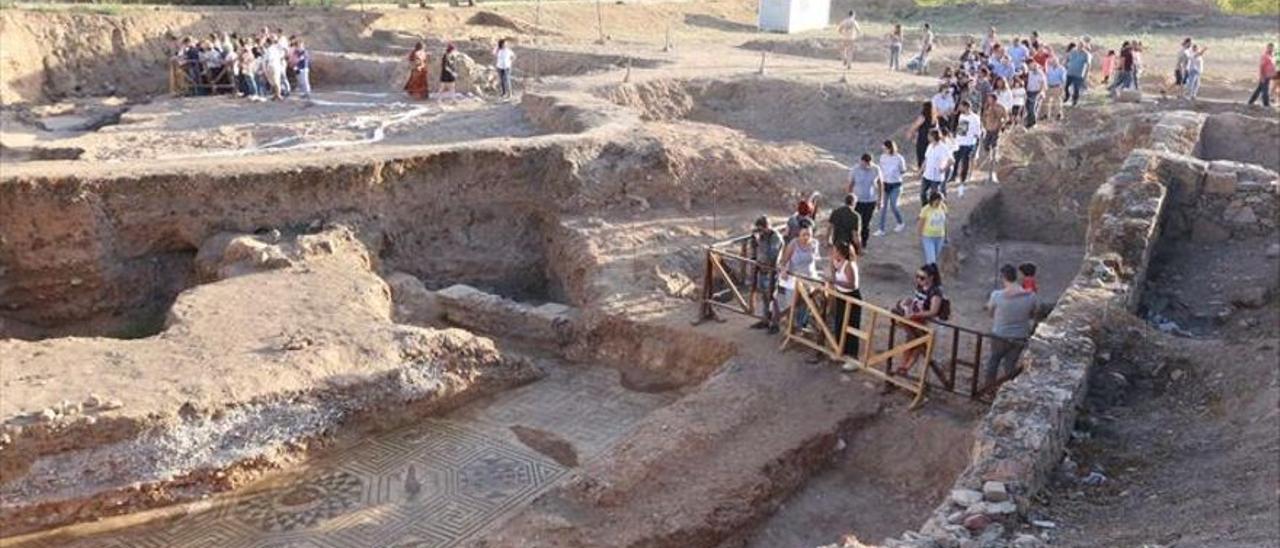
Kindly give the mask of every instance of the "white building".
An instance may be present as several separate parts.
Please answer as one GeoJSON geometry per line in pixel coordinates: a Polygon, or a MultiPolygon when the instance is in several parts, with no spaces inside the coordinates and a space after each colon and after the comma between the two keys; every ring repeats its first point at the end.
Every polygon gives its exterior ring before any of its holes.
{"type": "Polygon", "coordinates": [[[830,7],[830,0],[760,0],[759,9],[758,25],[761,30],[776,32],[791,33],[823,28],[829,25],[830,7]]]}

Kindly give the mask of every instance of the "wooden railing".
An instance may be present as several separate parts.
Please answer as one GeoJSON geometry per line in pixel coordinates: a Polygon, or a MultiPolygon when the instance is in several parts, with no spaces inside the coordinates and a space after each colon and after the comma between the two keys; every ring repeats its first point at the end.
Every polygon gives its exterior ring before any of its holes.
{"type": "MultiPolygon", "coordinates": [[[[865,301],[838,292],[823,280],[792,274],[797,281],[792,303],[777,303],[790,311],[785,318],[783,348],[793,343],[821,352],[830,358],[847,364],[849,368],[875,377],[892,387],[904,389],[913,395],[913,408],[921,403],[928,388],[936,388],[981,402],[990,402],[1000,385],[1020,374],[1018,369],[986,382],[980,377],[985,355],[989,355],[992,341],[998,339],[1021,345],[1026,341],[1006,339],[981,331],[937,320],[917,322],[865,301]],[[894,362],[912,349],[920,349],[924,367],[916,365],[906,374],[895,373],[894,362]],[[795,313],[801,305],[809,312],[810,321],[807,327],[795,326],[795,313]],[[859,339],[859,356],[849,356],[843,351],[850,336],[859,339]],[[844,317],[832,322],[827,313],[836,302],[844,302],[844,317]],[[944,349],[941,361],[934,355],[937,348],[944,349]],[[860,322],[854,320],[854,313],[860,314],[860,322]]],[[[723,310],[763,320],[769,320],[769,311],[757,310],[759,276],[770,276],[769,290],[777,288],[777,267],[750,259],[750,234],[707,245],[700,306],[700,321],[718,318],[716,311],[723,310]]]]}
{"type": "Polygon", "coordinates": [[[839,292],[826,283],[796,278],[794,295],[785,325],[783,347],[795,343],[815,350],[834,360],[847,364],[847,369],[862,372],[913,394],[912,409],[923,403],[927,387],[925,374],[917,378],[894,374],[889,365],[893,359],[914,350],[926,359],[932,354],[934,334],[932,328],[867,302],[839,292]],[[877,337],[878,328],[886,326],[891,334],[901,329],[912,334],[900,343],[895,343],[891,337],[877,337]],[[842,302],[844,312],[840,318],[828,318],[824,312],[837,301],[842,302]],[[809,331],[796,324],[797,313],[803,305],[808,312],[809,331]],[[858,355],[846,354],[848,337],[859,338],[858,355]],[[877,370],[876,365],[885,364],[884,371],[877,370]],[[877,342],[883,343],[882,348],[877,346],[877,342]],[[860,316],[862,322],[855,321],[860,316]]]}

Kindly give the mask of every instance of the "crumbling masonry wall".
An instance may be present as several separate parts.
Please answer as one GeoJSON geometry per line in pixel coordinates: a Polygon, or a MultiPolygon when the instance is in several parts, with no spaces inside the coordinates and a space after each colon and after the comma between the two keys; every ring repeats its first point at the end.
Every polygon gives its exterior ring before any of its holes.
{"type": "Polygon", "coordinates": [[[885,543],[890,546],[956,546],[996,544],[1005,529],[999,522],[1011,523],[1047,479],[1063,453],[1080,405],[1087,391],[1089,371],[1109,316],[1136,312],[1151,256],[1166,220],[1171,232],[1216,237],[1246,236],[1251,229],[1243,222],[1252,213],[1274,223],[1276,198],[1275,173],[1264,168],[1224,161],[1197,160],[1206,115],[1189,112],[1165,113],[1152,131],[1148,148],[1132,151],[1118,172],[1096,191],[1090,206],[1086,256],[1079,272],[1051,315],[1038,326],[1020,360],[1025,372],[1001,389],[989,412],[977,427],[970,465],[960,474],[948,499],[938,506],[921,529],[885,543]],[[984,527],[974,527],[977,537],[964,523],[975,515],[984,527]]]}

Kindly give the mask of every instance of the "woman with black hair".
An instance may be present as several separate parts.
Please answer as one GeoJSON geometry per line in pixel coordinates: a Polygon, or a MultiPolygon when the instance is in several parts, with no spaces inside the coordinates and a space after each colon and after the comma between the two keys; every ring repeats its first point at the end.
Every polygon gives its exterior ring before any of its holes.
{"type": "Polygon", "coordinates": [[[931,101],[924,101],[922,105],[921,112],[906,133],[907,138],[914,138],[916,145],[917,168],[922,170],[925,160],[925,155],[930,142],[929,135],[939,124],[931,101]]]}
{"type": "MultiPolygon", "coordinates": [[[[942,319],[944,303],[940,273],[936,262],[920,266],[915,276],[915,289],[912,297],[899,302],[894,312],[918,323],[925,323],[935,318],[942,319]]],[[[902,364],[895,369],[897,375],[904,376],[910,372],[919,356],[919,347],[913,347],[904,353],[902,364]]],[[[905,327],[909,339],[919,337],[923,332],[909,325],[905,327]]]]}
{"type": "MultiPolygon", "coordinates": [[[[856,257],[849,243],[840,243],[833,247],[834,253],[828,271],[828,280],[835,291],[842,296],[861,300],[860,279],[856,257]]],[[[848,302],[844,299],[833,298],[832,315],[828,324],[836,328],[837,339],[848,307],[849,321],[848,326],[859,330],[861,326],[861,307],[848,302]]],[[[859,358],[860,339],[847,333],[843,348],[843,356],[855,359],[859,358]]]]}

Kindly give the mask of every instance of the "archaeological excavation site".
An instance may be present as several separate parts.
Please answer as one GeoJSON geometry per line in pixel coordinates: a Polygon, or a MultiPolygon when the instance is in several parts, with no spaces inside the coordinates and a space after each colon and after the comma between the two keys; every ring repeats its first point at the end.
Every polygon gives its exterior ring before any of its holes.
{"type": "Polygon", "coordinates": [[[1263,45],[1280,40],[1279,15],[1228,14],[1201,0],[1072,3],[1048,0],[977,3],[833,0],[816,27],[768,31],[768,1],[601,2],[510,2],[187,6],[5,3],[0,15],[0,548],[320,547],[941,548],[1072,546],[1125,547],[1280,547],[1280,113],[1248,103],[1263,45]],[[1058,52],[1088,35],[1099,56],[1135,36],[1148,44],[1143,87],[1110,98],[1098,75],[1064,116],[1002,130],[998,157],[976,159],[971,177],[947,184],[944,246],[936,260],[948,314],[918,316],[899,303],[921,290],[923,213],[914,126],[947,68],[994,24],[1004,38],[1037,32],[1058,52]],[[883,210],[862,221],[877,230],[855,254],[857,295],[839,290],[827,219],[844,201],[862,154],[879,157],[888,139],[907,157],[898,231],[883,210]],[[181,40],[225,36],[296,36],[286,98],[191,73],[181,40]],[[756,220],[784,228],[800,201],[813,206],[818,254],[811,274],[764,260],[756,220]],[[1027,338],[996,335],[989,305],[1005,265],[1035,264],[1036,305],[1027,338]],[[1179,96],[1172,72],[1184,35],[1211,46],[1210,67],[1196,99],[1179,96]],[[926,71],[890,69],[886,35],[902,24],[905,60],[918,51],[924,22],[937,34],[926,71]],[[852,9],[860,22],[844,65],[839,27],[852,9]],[[983,374],[996,351],[1011,348],[1010,367],[983,374]],[[779,284],[776,318],[760,301],[779,284]],[[405,93],[420,75],[427,95],[405,93]]]}

